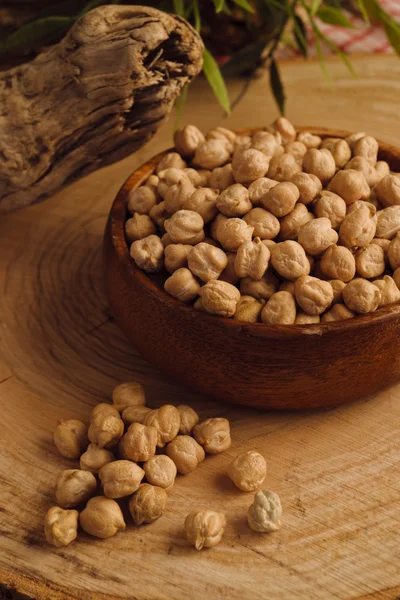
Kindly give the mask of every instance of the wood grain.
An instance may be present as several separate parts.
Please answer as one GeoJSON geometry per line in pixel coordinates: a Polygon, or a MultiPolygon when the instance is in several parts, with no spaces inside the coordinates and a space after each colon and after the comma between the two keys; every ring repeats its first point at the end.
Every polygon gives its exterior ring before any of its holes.
{"type": "MultiPolygon", "coordinates": [[[[205,597],[234,600],[298,600],[393,600],[400,595],[400,464],[399,447],[400,427],[399,386],[369,399],[332,410],[289,413],[271,413],[219,404],[171,384],[139,356],[110,318],[101,282],[101,244],[107,213],[119,187],[135,167],[170,144],[171,122],[144,150],[118,164],[98,172],[69,187],[50,200],[0,220],[0,448],[0,582],[35,600],[201,600],[205,597]],[[233,449],[222,455],[208,458],[194,473],[178,479],[165,516],[153,525],[137,529],[130,525],[127,531],[103,542],[81,534],[78,541],[64,550],[46,546],[42,529],[42,517],[52,502],[52,487],[59,471],[69,462],[58,456],[52,444],[52,430],[58,417],[86,418],[92,405],[108,397],[114,384],[134,376],[147,387],[150,406],[187,401],[204,416],[223,415],[232,421],[233,449]],[[222,472],[236,451],[252,447],[265,454],[268,462],[267,486],[280,494],[285,511],[282,530],[264,537],[248,530],[244,517],[252,496],[233,489],[222,472]],[[204,506],[225,510],[229,521],[222,543],[214,549],[198,553],[187,545],[182,532],[183,518],[192,508],[204,506]]],[[[353,59],[360,78],[352,81],[339,63],[330,59],[327,64],[338,80],[334,93],[325,85],[314,63],[281,65],[290,100],[288,114],[296,123],[335,124],[340,128],[366,130],[395,145],[399,133],[400,63],[394,56],[353,59]]],[[[269,123],[276,114],[271,100],[265,98],[267,82],[259,79],[228,123],[235,128],[269,123]]],[[[196,82],[186,117],[207,129],[221,120],[203,83],[196,82]]],[[[241,83],[233,84],[232,92],[237,92],[241,83]]]]}

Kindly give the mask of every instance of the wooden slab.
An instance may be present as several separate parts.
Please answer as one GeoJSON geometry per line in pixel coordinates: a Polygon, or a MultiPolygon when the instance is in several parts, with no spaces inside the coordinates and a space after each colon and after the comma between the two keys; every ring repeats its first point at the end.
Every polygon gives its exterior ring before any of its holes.
{"type": "MultiPolygon", "coordinates": [[[[215,599],[393,600],[400,595],[400,420],[400,386],[363,402],[333,410],[296,413],[265,413],[212,403],[168,382],[140,357],[110,319],[102,290],[100,250],[105,219],[114,194],[133,168],[170,143],[171,122],[141,153],[73,185],[45,203],[1,219],[0,228],[0,582],[36,600],[190,600],[215,599]],[[58,417],[86,418],[92,405],[108,397],[114,384],[134,376],[146,386],[151,407],[166,402],[193,404],[203,416],[226,416],[232,421],[233,449],[222,455],[209,458],[193,473],[177,480],[164,517],[153,525],[129,530],[103,542],[82,534],[69,548],[57,549],[46,545],[42,529],[43,515],[52,503],[52,487],[60,470],[75,463],[59,458],[52,443],[52,431],[58,417]],[[251,533],[246,524],[246,510],[253,496],[234,489],[222,472],[238,450],[256,448],[266,456],[269,468],[266,485],[280,494],[284,508],[283,528],[273,535],[251,533]],[[185,514],[198,506],[225,510],[229,522],[222,542],[217,548],[198,553],[188,545],[182,532],[185,514]]],[[[399,143],[400,61],[391,56],[353,58],[360,79],[353,80],[334,58],[327,65],[338,78],[335,89],[328,88],[315,63],[290,62],[282,67],[289,98],[288,115],[297,124],[309,123],[370,132],[389,142],[399,143]]],[[[235,127],[255,126],[271,121],[276,115],[264,78],[258,80],[226,124],[235,127]]],[[[221,121],[211,96],[201,81],[197,81],[184,119],[208,128],[221,121]]],[[[231,86],[236,93],[241,84],[231,86]]]]}

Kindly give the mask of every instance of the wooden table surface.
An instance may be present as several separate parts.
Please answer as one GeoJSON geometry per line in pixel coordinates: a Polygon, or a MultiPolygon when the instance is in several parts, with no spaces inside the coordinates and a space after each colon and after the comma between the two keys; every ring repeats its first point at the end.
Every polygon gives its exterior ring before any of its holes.
{"type": "MultiPolygon", "coordinates": [[[[171,143],[172,119],[140,153],[74,184],[46,202],[0,219],[0,582],[38,600],[90,600],[130,598],[139,600],[262,599],[356,599],[393,600],[400,596],[400,386],[370,399],[333,410],[293,413],[265,413],[212,403],[166,380],[139,356],[110,318],[102,288],[101,251],[103,229],[111,201],[125,178],[139,163],[171,143]],[[51,436],[58,417],[86,419],[93,404],[108,399],[115,384],[135,377],[146,386],[151,407],[167,402],[192,404],[203,416],[227,416],[232,422],[233,447],[221,456],[209,457],[193,474],[178,478],[164,517],[148,527],[134,528],[103,542],[82,534],[70,547],[59,549],[46,545],[42,525],[44,513],[52,504],[52,492],[57,473],[73,464],[57,455],[51,436]],[[249,531],[245,516],[252,497],[233,488],[223,473],[228,462],[240,450],[253,448],[263,453],[269,462],[266,486],[280,494],[284,509],[282,530],[268,536],[249,531]],[[228,523],[222,543],[216,548],[198,553],[188,545],[183,534],[184,515],[198,506],[225,510],[228,523]]],[[[281,65],[288,96],[288,116],[296,123],[366,131],[388,142],[400,143],[400,61],[394,55],[352,58],[359,77],[354,81],[335,58],[326,61],[337,84],[331,89],[323,78],[316,63],[291,62],[281,65]]],[[[254,81],[247,96],[225,123],[235,128],[267,124],[277,116],[265,78],[254,81]]],[[[222,120],[204,81],[195,82],[184,118],[208,129],[222,120]]],[[[241,84],[233,82],[231,92],[237,92],[241,84]]]]}

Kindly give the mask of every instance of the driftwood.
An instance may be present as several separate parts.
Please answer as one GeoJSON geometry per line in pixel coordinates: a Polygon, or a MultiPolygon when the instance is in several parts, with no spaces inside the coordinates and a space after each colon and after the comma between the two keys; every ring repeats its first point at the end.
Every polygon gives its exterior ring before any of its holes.
{"type": "Polygon", "coordinates": [[[43,52],[31,62],[0,74],[0,212],[7,212],[38,201],[55,192],[63,185],[100,167],[118,160],[133,152],[149,140],[169,113],[183,86],[201,70],[203,45],[199,36],[189,24],[181,18],[147,7],[110,6],[98,7],[80,19],[60,43],[43,52]]]}

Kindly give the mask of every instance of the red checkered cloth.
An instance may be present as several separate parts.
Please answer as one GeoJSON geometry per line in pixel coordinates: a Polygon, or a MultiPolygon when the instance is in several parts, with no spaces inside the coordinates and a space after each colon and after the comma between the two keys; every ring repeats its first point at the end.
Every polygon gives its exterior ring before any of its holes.
{"type": "MultiPolygon", "coordinates": [[[[347,54],[358,53],[387,53],[394,52],[388,41],[382,26],[366,24],[363,19],[353,15],[347,14],[349,21],[356,27],[353,29],[329,25],[320,21],[318,24],[322,33],[342,51],[347,54]]],[[[380,0],[380,6],[397,21],[400,21],[400,0],[380,0]]],[[[312,57],[316,55],[315,41],[311,28],[307,27],[309,46],[309,53],[312,57]]],[[[278,51],[278,57],[285,57],[300,54],[296,50],[292,50],[287,48],[278,51]]],[[[323,44],[323,50],[326,55],[334,52],[331,49],[323,44]]]]}

